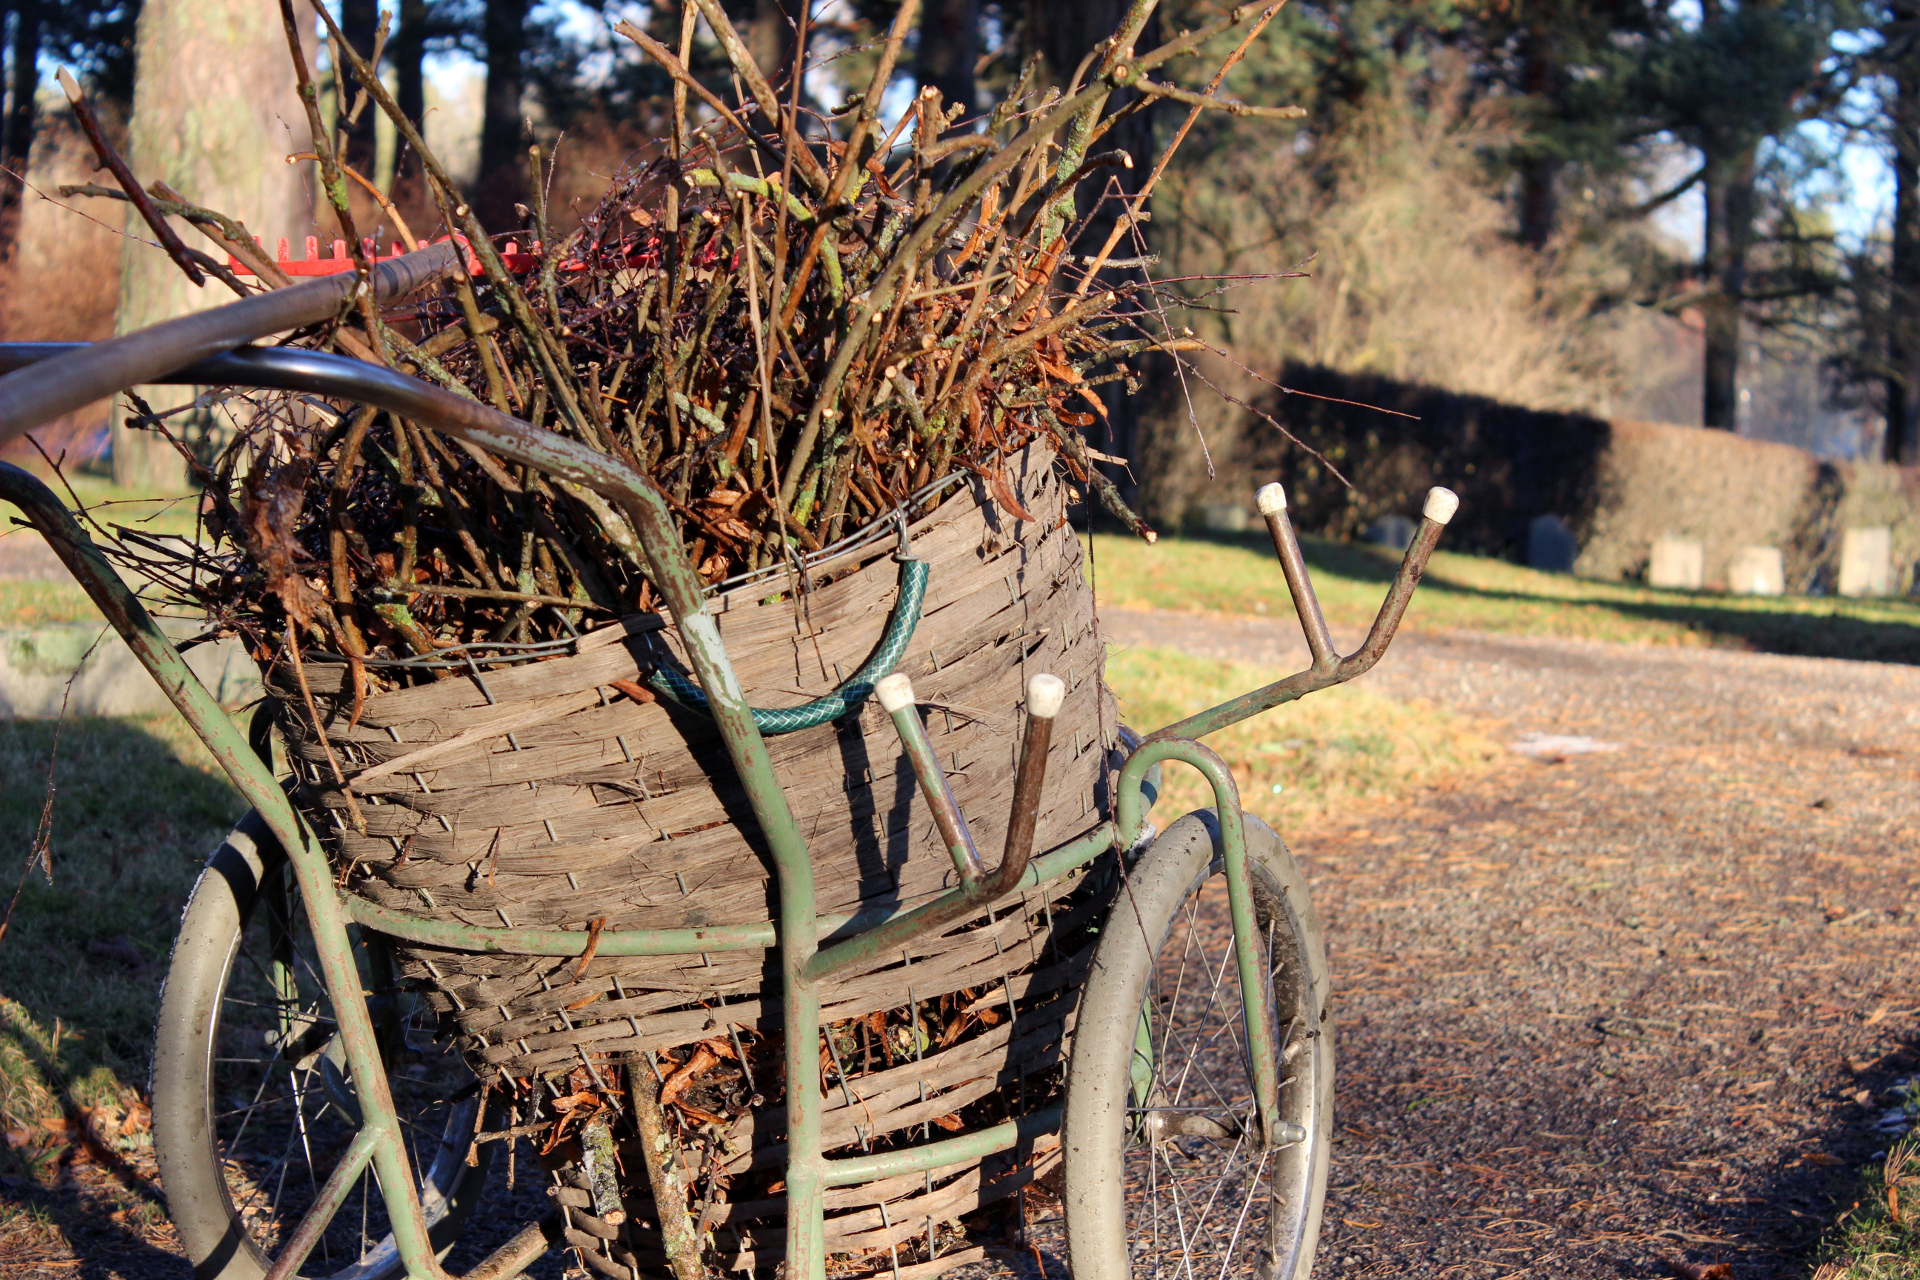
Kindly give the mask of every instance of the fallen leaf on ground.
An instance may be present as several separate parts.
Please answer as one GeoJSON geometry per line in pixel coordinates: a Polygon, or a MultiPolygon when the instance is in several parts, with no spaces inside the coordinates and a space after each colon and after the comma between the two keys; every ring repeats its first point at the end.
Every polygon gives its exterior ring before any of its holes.
{"type": "Polygon", "coordinates": [[[1730,1263],[1697,1264],[1673,1259],[1668,1265],[1675,1275],[1684,1280],[1732,1280],[1733,1274],[1730,1263]]]}
{"type": "Polygon", "coordinates": [[[148,1130],[151,1126],[151,1111],[147,1104],[136,1100],[130,1106],[118,1129],[119,1136],[125,1137],[148,1130]]]}

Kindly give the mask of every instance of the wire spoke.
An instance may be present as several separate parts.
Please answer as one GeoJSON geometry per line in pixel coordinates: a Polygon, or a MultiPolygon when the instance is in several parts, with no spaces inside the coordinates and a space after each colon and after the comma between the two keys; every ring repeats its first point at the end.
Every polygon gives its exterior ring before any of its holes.
{"type": "MultiPolygon", "coordinates": [[[[1127,1107],[1129,1129],[1145,1138],[1124,1153],[1129,1243],[1137,1276],[1181,1280],[1239,1280],[1251,1276],[1276,1233],[1286,1234],[1277,1216],[1291,1211],[1276,1178],[1297,1176],[1300,1165],[1265,1142],[1253,1078],[1250,1034],[1270,1038],[1283,1050],[1302,1026],[1305,969],[1285,943],[1289,926],[1284,908],[1261,907],[1255,948],[1263,954],[1269,1025],[1256,1027],[1247,1023],[1237,955],[1216,872],[1184,898],[1150,963],[1148,984],[1155,1093],[1127,1107]],[[1221,1127],[1195,1124],[1197,1132],[1179,1133],[1181,1117],[1206,1117],[1221,1127]]],[[[1297,1067],[1278,1081],[1285,1101],[1293,1088],[1312,1088],[1312,1070],[1297,1067]]]]}
{"type": "Polygon", "coordinates": [[[1267,1155],[1263,1153],[1254,1170],[1254,1176],[1249,1179],[1246,1191],[1241,1200],[1240,1210],[1237,1216],[1223,1256],[1219,1280],[1226,1280],[1228,1270],[1231,1265],[1250,1209],[1264,1182],[1261,1175],[1267,1164],[1267,1155]]]}

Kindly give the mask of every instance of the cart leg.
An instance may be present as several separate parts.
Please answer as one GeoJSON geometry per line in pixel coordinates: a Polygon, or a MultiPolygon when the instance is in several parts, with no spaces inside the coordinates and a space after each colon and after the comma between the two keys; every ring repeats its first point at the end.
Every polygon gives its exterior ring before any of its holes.
{"type": "Polygon", "coordinates": [[[825,1168],[821,1144],[821,1094],[818,1085],[820,1070],[818,1041],[820,1008],[818,994],[810,983],[789,977],[784,1003],[786,1038],[788,1125],[787,1212],[787,1276],[797,1279],[823,1280],[825,1274],[823,1202],[825,1168]]]}
{"type": "Polygon", "coordinates": [[[1240,982],[1253,1088],[1261,1122],[1263,1147],[1270,1149],[1293,1139],[1282,1123],[1279,1101],[1280,1063],[1270,1030],[1270,1001],[1248,867],[1244,816],[1231,770],[1215,752],[1189,739],[1155,737],[1139,747],[1124,766],[1118,788],[1118,839],[1121,848],[1136,837],[1145,819],[1140,785],[1149,769],[1165,760],[1180,760],[1200,770],[1213,788],[1221,835],[1221,851],[1233,930],[1235,958],[1240,982]]]}
{"type": "Polygon", "coordinates": [[[363,1127],[363,1140],[372,1143],[372,1161],[397,1247],[412,1280],[442,1280],[446,1276],[435,1256],[410,1161],[401,1138],[402,1126],[392,1098],[378,1040],[325,853],[289,806],[279,814],[263,811],[262,816],[287,847],[345,1049],[363,1127]],[[298,826],[282,833],[289,817],[298,826]]]}
{"type": "Polygon", "coordinates": [[[1234,947],[1243,1003],[1243,1013],[1255,1098],[1260,1111],[1264,1146],[1269,1150],[1288,1139],[1283,1131],[1279,1101],[1279,1065],[1271,1023],[1268,974],[1263,962],[1262,939],[1257,923],[1248,865],[1244,819],[1231,775],[1222,763],[1214,780],[1223,847],[1223,861],[1233,927],[1234,947]]]}
{"type": "Polygon", "coordinates": [[[434,1254],[342,910],[325,853],[247,737],[240,732],[75,521],[43,483],[16,468],[0,464],[0,495],[24,511],[212,754],[289,854],[344,1045],[364,1128],[398,1248],[413,1280],[442,1280],[444,1274],[434,1254]]]}

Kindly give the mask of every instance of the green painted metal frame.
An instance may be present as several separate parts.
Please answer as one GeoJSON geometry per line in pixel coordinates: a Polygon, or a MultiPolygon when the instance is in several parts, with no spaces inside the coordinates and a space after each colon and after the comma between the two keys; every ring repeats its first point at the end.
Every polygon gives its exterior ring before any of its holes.
{"type": "Polygon", "coordinates": [[[1457,497],[1444,488],[1430,491],[1419,525],[1365,641],[1345,659],[1337,654],[1314,591],[1298,539],[1287,516],[1284,490],[1276,483],[1261,488],[1256,499],[1266,522],[1309,648],[1310,664],[1305,670],[1155,731],[1126,761],[1116,788],[1116,845],[1127,848],[1143,834],[1146,820],[1142,789],[1151,768],[1176,759],[1201,771],[1214,793],[1255,1098],[1260,1111],[1263,1143],[1270,1147],[1287,1139],[1279,1111],[1280,1068],[1273,1038],[1263,1030],[1269,1026],[1268,989],[1247,862],[1244,821],[1237,786],[1224,760],[1195,740],[1315,691],[1349,681],[1374,667],[1390,645],[1445,526],[1457,507],[1457,497]]]}
{"type": "MultiPolygon", "coordinates": [[[[389,1207],[397,1248],[413,1280],[445,1280],[428,1234],[352,949],[350,921],[410,941],[474,950],[556,955],[580,954],[589,935],[557,930],[480,929],[393,913],[336,890],[323,848],[264,763],[54,493],[28,472],[0,463],[0,498],[18,507],[63,561],[289,853],[339,1026],[365,1126],[353,1158],[373,1164],[389,1207]]],[[[788,1036],[788,1079],[808,1079],[817,1068],[818,982],[827,972],[911,940],[986,904],[963,888],[921,905],[853,916],[816,916],[811,865],[696,582],[688,594],[703,607],[680,616],[690,655],[707,688],[721,690],[713,710],[774,850],[782,908],[779,924],[600,935],[602,954],[659,954],[781,946],[784,1025],[816,1027],[811,1054],[803,1037],[788,1036]],[[861,931],[831,952],[819,953],[818,942],[852,927],[861,931]],[[768,821],[783,819],[791,837],[783,843],[768,821]],[[816,954],[830,960],[817,976],[808,970],[816,954]]],[[[874,1157],[830,1162],[819,1143],[821,1099],[817,1089],[789,1091],[789,1273],[824,1277],[824,1190],[873,1177],[862,1171],[874,1157]]],[[[1041,1111],[1019,1121],[881,1157],[894,1172],[925,1170],[985,1157],[1058,1127],[1058,1115],[1041,1111]]],[[[1014,887],[1025,890],[1067,875],[1113,847],[1113,823],[1103,824],[1030,863],[1014,887]]],[[[643,539],[661,526],[640,525],[643,539]]]]}
{"type": "MultiPolygon", "coordinates": [[[[600,953],[633,955],[779,947],[784,1027],[813,1027],[813,1036],[785,1036],[785,1076],[791,1083],[818,1078],[819,982],[838,970],[905,944],[983,908],[977,880],[926,903],[852,917],[819,918],[812,862],[663,497],[652,480],[603,453],[393,371],[315,352],[245,347],[209,357],[166,378],[147,368],[142,381],[222,382],[303,389],[377,405],[504,457],[592,489],[618,504],[635,526],[653,579],[667,603],[776,865],[780,918],[770,924],[599,935],[600,953]]],[[[589,935],[553,930],[480,929],[389,912],[336,890],[323,848],[264,764],[54,494],[30,474],[0,463],[0,499],[15,503],[43,535],[290,854],[366,1126],[355,1147],[377,1171],[399,1252],[413,1280],[446,1280],[431,1245],[353,954],[349,923],[411,941],[475,950],[547,955],[580,954],[589,935]]],[[[1192,739],[1363,672],[1384,653],[1445,521],[1425,520],[1365,645],[1345,661],[1332,659],[1293,536],[1282,515],[1268,520],[1315,658],[1311,669],[1162,729],[1129,756],[1117,786],[1116,817],[1029,864],[1015,888],[1030,888],[1067,874],[1109,850],[1128,850],[1143,831],[1154,765],[1176,759],[1199,768],[1215,792],[1247,1025],[1262,1028],[1267,1018],[1238,790],[1224,761],[1192,739]]],[[[1058,1128],[1059,1114],[1050,1109],[976,1133],[896,1152],[829,1160],[821,1149],[821,1091],[789,1087],[787,1157],[787,1275],[825,1280],[823,1195],[826,1188],[982,1158],[1058,1128]]],[[[1266,1134],[1277,1136],[1279,1071],[1271,1036],[1250,1033],[1256,1093],[1266,1134]]],[[[12,413],[0,415],[0,439],[38,424],[12,413]]]]}
{"type": "Polygon", "coordinates": [[[1158,763],[1180,761],[1198,769],[1213,789],[1228,895],[1250,1067],[1265,1143],[1275,1143],[1282,1132],[1279,1106],[1280,1066],[1273,1036],[1264,1031],[1270,1026],[1268,983],[1262,965],[1261,939],[1256,920],[1247,860],[1244,818],[1236,783],[1227,764],[1209,748],[1193,740],[1152,736],[1124,764],[1117,787],[1116,829],[1125,838],[1138,839],[1146,823],[1142,788],[1147,772],[1158,763]]]}
{"type": "Polygon", "coordinates": [[[333,1006],[363,1122],[363,1134],[354,1144],[355,1159],[364,1150],[380,1183],[398,1249],[416,1280],[441,1280],[445,1275],[435,1258],[371,1017],[327,856],[266,765],[67,510],[42,482],[19,468],[0,463],[0,499],[13,503],[43,536],[217,760],[246,801],[257,811],[289,856],[312,931],[316,954],[333,1006]]]}

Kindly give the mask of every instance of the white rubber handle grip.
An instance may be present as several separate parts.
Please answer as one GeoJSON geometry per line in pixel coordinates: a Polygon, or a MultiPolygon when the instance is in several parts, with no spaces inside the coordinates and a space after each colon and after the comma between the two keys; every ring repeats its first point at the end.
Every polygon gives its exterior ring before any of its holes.
{"type": "Polygon", "coordinates": [[[873,689],[882,706],[890,715],[915,704],[916,700],[910,679],[905,673],[894,672],[878,680],[873,689]]]}
{"type": "Polygon", "coordinates": [[[1029,714],[1036,718],[1050,720],[1057,716],[1063,705],[1066,689],[1064,682],[1057,676],[1043,673],[1034,675],[1029,679],[1027,689],[1027,704],[1029,714]]]}

